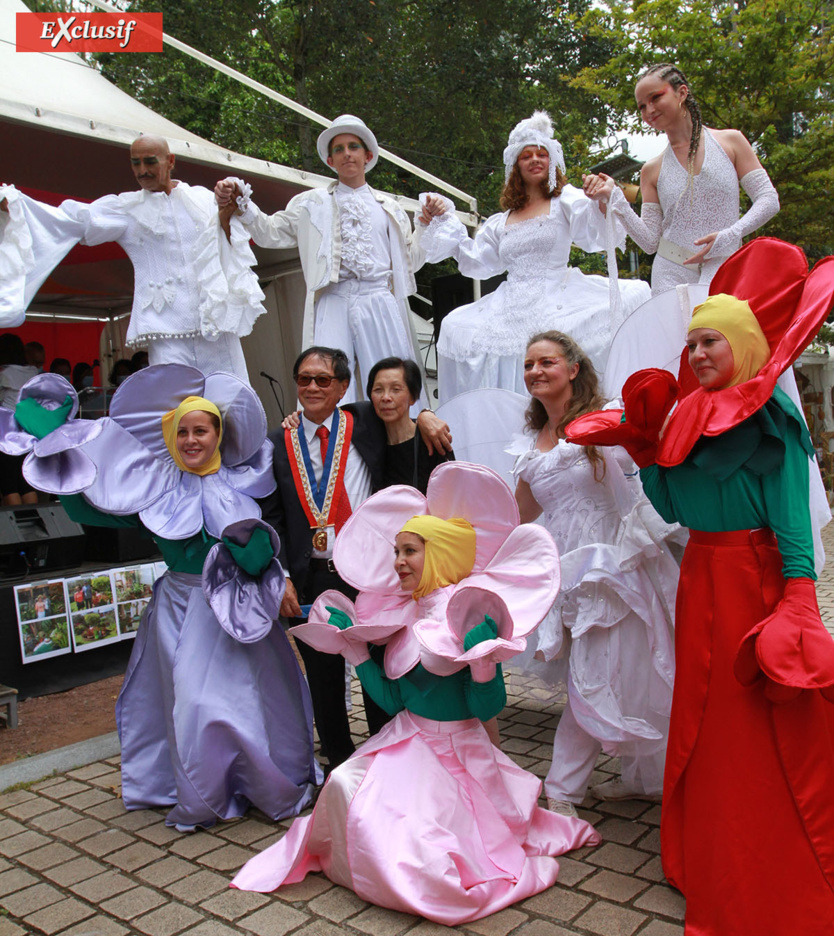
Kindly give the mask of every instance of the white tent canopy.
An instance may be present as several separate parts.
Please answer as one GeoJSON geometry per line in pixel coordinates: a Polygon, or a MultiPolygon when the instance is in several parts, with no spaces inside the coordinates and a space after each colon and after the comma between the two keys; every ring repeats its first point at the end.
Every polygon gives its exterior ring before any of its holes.
{"type": "MultiPolygon", "coordinates": [[[[0,7],[0,121],[4,142],[0,155],[0,179],[56,205],[64,198],[87,200],[135,188],[126,149],[137,136],[146,132],[165,137],[178,159],[176,177],[212,188],[219,178],[237,174],[253,184],[258,205],[269,213],[284,208],[291,197],[305,189],[329,185],[330,178],[230,152],[193,134],[161,116],[118,89],[75,53],[18,53],[15,49],[15,14],[29,11],[20,0],[2,0],[0,7]]],[[[132,300],[133,274],[130,262],[116,245],[104,245],[98,248],[76,248],[47,281],[29,309],[34,314],[94,316],[108,320],[102,351],[102,364],[106,373],[109,363],[125,353],[123,341],[132,300]]],[[[294,388],[289,378],[291,365],[300,348],[304,284],[296,251],[256,250],[259,276],[266,293],[268,314],[261,317],[243,345],[252,382],[263,401],[272,427],[278,420],[278,409],[259,371],[275,375],[285,388],[287,405],[294,403],[294,388]]],[[[405,197],[394,196],[406,210],[414,211],[418,203],[405,197]]]]}

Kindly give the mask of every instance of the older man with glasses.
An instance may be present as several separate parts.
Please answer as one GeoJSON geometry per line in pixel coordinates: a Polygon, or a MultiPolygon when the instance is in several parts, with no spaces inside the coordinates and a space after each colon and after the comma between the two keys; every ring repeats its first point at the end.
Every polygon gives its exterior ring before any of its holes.
{"type": "MultiPolygon", "coordinates": [[[[310,604],[325,590],[334,588],[355,599],[356,591],[339,577],[332,563],[333,544],[348,516],[376,489],[381,487],[387,438],[383,422],[376,415],[369,401],[338,407],[350,384],[351,374],[348,358],[343,351],[315,345],[302,352],[292,368],[301,410],[297,428],[280,428],[270,436],[274,446],[274,471],[278,489],[262,505],[264,519],[277,530],[281,543],[280,559],[288,577],[286,591],[280,614],[298,623],[305,618],[310,604]]],[[[344,660],[340,655],[326,654],[298,641],[312,696],[316,728],[332,769],[354,752],[345,702],[344,660]]],[[[417,419],[420,432],[437,446],[448,439],[448,426],[427,410],[417,419]]],[[[370,734],[379,729],[389,717],[368,697],[364,698],[370,734]]]]}

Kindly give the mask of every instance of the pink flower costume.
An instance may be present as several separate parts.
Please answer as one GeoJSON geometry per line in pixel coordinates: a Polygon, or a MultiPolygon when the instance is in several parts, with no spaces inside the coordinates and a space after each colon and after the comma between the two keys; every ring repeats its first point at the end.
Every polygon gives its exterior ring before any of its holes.
{"type": "Polygon", "coordinates": [[[550,887],[560,870],[555,856],[600,839],[590,824],[538,808],[541,780],[522,769],[491,744],[481,722],[499,713],[506,698],[499,664],[519,652],[556,597],[559,583],[558,556],[550,535],[541,527],[519,524],[516,502],[507,485],[488,468],[457,462],[440,465],[431,476],[426,497],[412,488],[395,485],[370,498],[353,514],[337,540],[333,558],[342,577],[361,591],[355,605],[335,591],[323,594],[311,610],[310,622],[292,631],[319,649],[343,653],[356,667],[363,685],[395,718],[330,775],[312,815],[296,820],[284,838],[248,862],[234,880],[233,887],[267,892],[318,871],[375,904],[453,926],[478,919],[550,887]],[[456,584],[440,588],[416,600],[402,589],[392,564],[395,536],[411,518],[425,516],[466,519],[475,530],[475,558],[471,573],[456,584]],[[487,614],[496,624],[498,633],[472,645],[471,633],[487,614]],[[327,622],[326,605],[346,613],[353,624],[342,630],[327,622]],[[369,654],[367,642],[379,645],[369,654]]]}

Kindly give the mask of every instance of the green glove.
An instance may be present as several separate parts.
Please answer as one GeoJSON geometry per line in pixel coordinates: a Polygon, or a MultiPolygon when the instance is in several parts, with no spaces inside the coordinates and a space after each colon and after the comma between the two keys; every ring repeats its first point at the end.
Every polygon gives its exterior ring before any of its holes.
{"type": "Polygon", "coordinates": [[[334,607],[326,606],[325,609],[330,612],[329,623],[343,630],[353,626],[353,623],[345,612],[334,607]]]}
{"type": "Polygon", "coordinates": [[[483,621],[467,632],[464,639],[464,651],[467,651],[478,644],[487,640],[496,638],[498,634],[498,628],[494,620],[487,614],[483,621]]]}
{"type": "Polygon", "coordinates": [[[29,397],[18,402],[15,409],[15,418],[23,429],[40,440],[57,428],[65,423],[72,409],[73,403],[72,399],[68,394],[62,405],[55,410],[46,410],[34,397],[29,397]]]}
{"type": "Polygon", "coordinates": [[[275,554],[268,531],[261,527],[256,527],[252,533],[248,542],[243,546],[237,544],[228,537],[223,537],[223,542],[228,549],[237,565],[250,575],[257,578],[265,571],[275,554]]]}

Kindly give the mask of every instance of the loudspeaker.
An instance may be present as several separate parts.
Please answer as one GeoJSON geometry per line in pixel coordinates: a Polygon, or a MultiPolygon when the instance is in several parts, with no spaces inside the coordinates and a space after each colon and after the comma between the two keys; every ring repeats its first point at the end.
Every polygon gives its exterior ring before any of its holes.
{"type": "Polygon", "coordinates": [[[84,561],[85,532],[81,526],[70,519],[61,505],[56,503],[0,508],[0,579],[32,577],[54,570],[78,566],[84,561]]]}
{"type": "Polygon", "coordinates": [[[156,558],[160,556],[159,550],[151,535],[144,527],[130,528],[110,528],[86,526],[87,538],[85,557],[86,561],[104,563],[114,566],[131,562],[156,558]]]}

